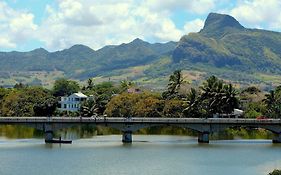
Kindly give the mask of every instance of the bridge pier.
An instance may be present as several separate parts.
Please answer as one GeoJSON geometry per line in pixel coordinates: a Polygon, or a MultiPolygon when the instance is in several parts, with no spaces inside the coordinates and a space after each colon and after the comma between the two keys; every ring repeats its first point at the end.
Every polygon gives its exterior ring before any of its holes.
{"type": "Polygon", "coordinates": [[[272,143],[281,143],[281,133],[276,133],[272,141],[272,143]]]}
{"type": "Polygon", "coordinates": [[[54,135],[53,131],[46,131],[45,134],[45,142],[52,141],[54,136],[54,135]]]}
{"type": "Polygon", "coordinates": [[[198,143],[209,143],[209,132],[199,132],[198,135],[198,143]]]}
{"type": "Polygon", "coordinates": [[[132,143],[132,131],[123,131],[122,140],[123,143],[132,143]]]}

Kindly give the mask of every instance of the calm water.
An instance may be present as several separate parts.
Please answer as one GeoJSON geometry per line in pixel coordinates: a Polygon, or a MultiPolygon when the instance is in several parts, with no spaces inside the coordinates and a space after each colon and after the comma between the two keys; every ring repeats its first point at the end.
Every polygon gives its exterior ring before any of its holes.
{"type": "Polygon", "coordinates": [[[134,135],[134,140],[133,144],[127,145],[121,144],[121,135],[112,135],[108,136],[95,136],[91,138],[74,140],[72,145],[45,145],[42,139],[7,139],[4,137],[0,137],[0,174],[3,175],[90,175],[159,175],[206,175],[265,175],[275,168],[281,168],[281,146],[273,145],[270,140],[243,140],[221,141],[211,141],[209,145],[203,144],[198,144],[195,137],[177,136],[142,136],[134,135]]]}

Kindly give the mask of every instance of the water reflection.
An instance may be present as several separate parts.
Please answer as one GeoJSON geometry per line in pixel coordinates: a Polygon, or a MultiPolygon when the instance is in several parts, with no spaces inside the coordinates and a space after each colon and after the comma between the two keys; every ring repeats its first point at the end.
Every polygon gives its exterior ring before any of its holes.
{"type": "MultiPolygon", "coordinates": [[[[274,168],[279,168],[281,164],[280,151],[281,145],[272,144],[270,140],[214,140],[207,144],[197,144],[197,137],[189,136],[153,135],[133,135],[133,144],[123,144],[121,141],[121,135],[94,135],[91,137],[74,140],[73,145],[45,144],[43,139],[8,139],[4,137],[0,137],[0,155],[1,159],[6,161],[0,161],[0,174],[11,174],[48,175],[52,174],[63,175],[74,175],[78,174],[89,175],[93,174],[98,175],[121,174],[127,175],[131,174],[140,175],[144,174],[163,175],[167,174],[180,175],[184,174],[195,175],[205,174],[212,175],[235,175],[239,174],[256,175],[265,175],[274,168]]],[[[71,134],[66,136],[73,136],[71,134]]]]}
{"type": "MultiPolygon", "coordinates": [[[[105,135],[112,135],[121,134],[121,132],[115,129],[107,127],[86,125],[84,126],[78,126],[70,128],[60,130],[55,132],[55,137],[57,138],[61,137],[63,139],[76,140],[82,138],[90,138],[94,136],[105,135]]],[[[237,129],[228,129],[224,131],[217,133],[213,133],[210,137],[211,140],[229,140],[250,139],[270,139],[273,137],[271,132],[266,131],[261,129],[257,130],[237,129]]],[[[17,125],[2,125],[0,128],[0,137],[5,137],[11,139],[26,138],[24,139],[31,138],[44,138],[44,132],[29,127],[17,125]]],[[[193,136],[197,136],[197,132],[183,128],[173,127],[153,127],[139,130],[132,135],[166,135],[193,136]]]]}

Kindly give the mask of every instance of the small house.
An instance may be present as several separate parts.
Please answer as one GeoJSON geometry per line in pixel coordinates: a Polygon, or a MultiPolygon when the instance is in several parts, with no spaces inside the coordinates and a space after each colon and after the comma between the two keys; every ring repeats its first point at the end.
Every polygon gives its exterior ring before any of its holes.
{"type": "Polygon", "coordinates": [[[69,96],[63,97],[61,97],[61,100],[59,102],[60,105],[59,110],[64,111],[70,111],[74,112],[79,110],[81,106],[82,102],[86,101],[88,97],[84,94],[80,92],[76,93],[74,93],[69,96]]]}

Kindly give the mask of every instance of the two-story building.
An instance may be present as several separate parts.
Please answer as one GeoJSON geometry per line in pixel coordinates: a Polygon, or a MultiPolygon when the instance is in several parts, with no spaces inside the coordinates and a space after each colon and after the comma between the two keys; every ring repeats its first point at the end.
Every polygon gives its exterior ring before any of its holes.
{"type": "Polygon", "coordinates": [[[63,97],[62,96],[60,102],[59,100],[60,106],[58,109],[62,111],[70,111],[74,112],[79,110],[81,106],[81,103],[87,100],[88,96],[87,96],[84,94],[80,92],[76,93],[74,93],[69,96],[63,97]]]}

